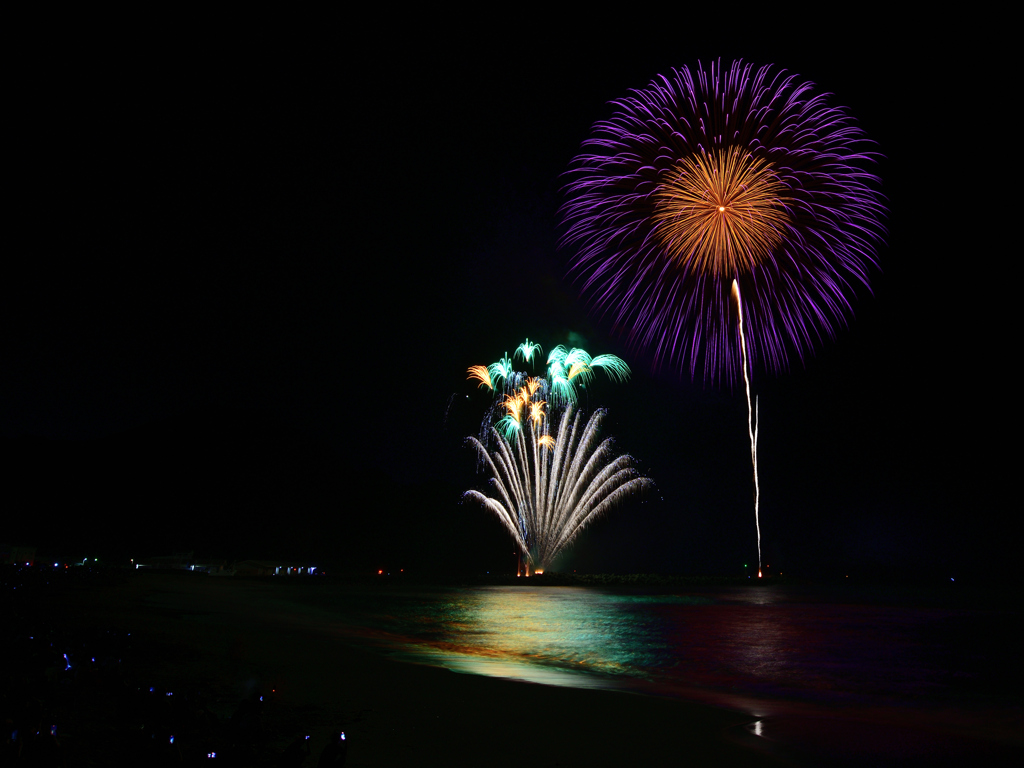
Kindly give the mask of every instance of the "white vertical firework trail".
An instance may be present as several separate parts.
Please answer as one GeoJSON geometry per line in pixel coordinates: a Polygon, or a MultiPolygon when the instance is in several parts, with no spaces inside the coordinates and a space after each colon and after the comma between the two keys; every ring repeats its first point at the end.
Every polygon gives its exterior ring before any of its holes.
{"type": "Polygon", "coordinates": [[[751,403],[750,382],[748,371],[748,362],[743,325],[743,314],[741,297],[738,282],[734,279],[732,283],[732,291],[737,301],[739,320],[739,330],[741,345],[744,377],[748,410],[748,430],[751,446],[751,453],[755,491],[755,521],[757,532],[758,558],[758,577],[761,578],[761,540],[759,522],[759,485],[757,467],[757,404],[756,397],[753,408],[751,403]]]}
{"type": "Polygon", "coordinates": [[[589,524],[618,504],[653,487],[652,481],[639,475],[628,455],[614,457],[611,438],[600,440],[598,435],[605,411],[599,408],[584,425],[581,411],[574,414],[569,404],[560,418],[556,434],[550,436],[545,425],[534,426],[530,419],[514,435],[512,441],[495,429],[491,432],[497,448],[490,452],[481,441],[473,437],[467,439],[490,470],[493,497],[477,491],[467,491],[465,497],[475,501],[495,515],[513,538],[529,568],[543,571],[551,565],[559,553],[589,524]]]}

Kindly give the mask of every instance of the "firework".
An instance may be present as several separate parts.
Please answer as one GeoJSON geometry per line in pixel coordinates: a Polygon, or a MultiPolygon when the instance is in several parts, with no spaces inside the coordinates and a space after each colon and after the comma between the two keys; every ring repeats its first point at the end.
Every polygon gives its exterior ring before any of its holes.
{"type": "Polygon", "coordinates": [[[523,358],[524,361],[531,362],[535,353],[542,352],[541,345],[532,342],[527,338],[523,344],[519,345],[515,354],[523,358]]]}
{"type": "Polygon", "coordinates": [[[753,469],[755,521],[757,536],[758,558],[759,567],[757,576],[761,578],[761,537],[759,521],[759,500],[760,496],[757,463],[757,411],[756,398],[753,408],[751,402],[750,380],[748,370],[743,318],[742,302],[738,284],[734,279],[732,289],[738,305],[738,323],[742,354],[743,372],[748,410],[748,432],[751,448],[751,456],[753,469]]]}
{"type": "Polygon", "coordinates": [[[615,103],[616,112],[610,119],[597,123],[570,171],[563,243],[576,248],[573,270],[592,304],[636,345],[651,351],[655,366],[673,362],[706,379],[733,382],[741,369],[747,397],[760,565],[759,485],[757,474],[757,401],[751,404],[750,370],[755,362],[774,372],[783,369],[792,353],[802,359],[815,344],[845,322],[856,287],[866,287],[882,235],[885,210],[876,177],[863,168],[876,157],[844,109],[829,106],[813,85],[776,71],[735,62],[724,69],[719,61],[707,70],[682,68],[615,103]]]}
{"type": "Polygon", "coordinates": [[[610,439],[597,443],[597,433],[605,412],[597,411],[583,428],[580,411],[572,418],[579,391],[593,384],[595,370],[603,370],[612,381],[625,382],[631,373],[627,364],[615,355],[604,354],[593,357],[585,350],[557,345],[549,354],[544,375],[531,375],[513,368],[514,357],[532,364],[542,347],[527,340],[514,353],[489,366],[478,365],[468,368],[468,379],[480,382],[478,388],[486,385],[493,393],[492,404],[484,417],[479,438],[468,438],[476,448],[481,467],[489,470],[498,495],[492,499],[474,490],[465,494],[493,512],[512,535],[526,563],[542,569],[589,523],[620,500],[651,485],[651,481],[637,475],[628,456],[613,458],[610,439]]]}
{"type": "Polygon", "coordinates": [[[488,367],[480,365],[470,367],[467,371],[470,379],[476,379],[480,381],[480,386],[486,386],[493,391],[493,385],[488,367]]]}
{"type": "Polygon", "coordinates": [[[629,456],[614,457],[611,437],[599,442],[598,433],[605,411],[597,410],[583,427],[581,414],[568,405],[561,415],[555,436],[546,432],[546,423],[529,421],[514,434],[514,441],[495,429],[496,448],[491,452],[476,438],[468,438],[491,473],[494,496],[487,496],[477,491],[469,491],[464,495],[493,512],[513,538],[526,560],[538,570],[546,569],[559,553],[589,524],[618,503],[653,486],[652,481],[638,475],[629,456]]]}
{"type": "Polygon", "coordinates": [[[631,370],[622,359],[614,355],[604,354],[593,357],[584,349],[556,346],[548,356],[545,376],[538,376],[515,370],[513,360],[518,357],[532,364],[542,346],[527,340],[516,349],[512,359],[507,354],[498,361],[489,365],[473,365],[468,370],[468,379],[479,381],[478,387],[485,386],[494,393],[495,401],[490,412],[485,417],[480,437],[485,441],[497,415],[501,413],[497,426],[510,441],[522,423],[524,410],[528,411],[528,417],[536,421],[542,412],[538,411],[534,402],[549,402],[553,408],[560,409],[577,402],[579,390],[588,387],[593,381],[595,370],[603,370],[611,380],[622,382],[628,380],[631,370]]]}
{"type": "Polygon", "coordinates": [[[603,369],[612,380],[627,381],[630,372],[628,366],[617,356],[604,354],[592,358],[585,350],[577,348],[567,349],[561,344],[553,349],[548,358],[548,378],[553,400],[561,406],[577,402],[577,387],[584,388],[592,382],[594,369],[603,369]]]}
{"type": "Polygon", "coordinates": [[[594,307],[635,345],[649,350],[656,365],[672,363],[710,380],[736,381],[743,353],[730,300],[732,282],[737,280],[745,305],[749,362],[778,372],[793,354],[801,358],[845,321],[857,286],[866,287],[883,231],[884,208],[876,177],[862,168],[876,157],[844,109],[829,106],[813,85],[776,71],[739,63],[676,70],[616,103],[614,116],[597,124],[570,171],[563,243],[576,249],[573,272],[594,307]]]}

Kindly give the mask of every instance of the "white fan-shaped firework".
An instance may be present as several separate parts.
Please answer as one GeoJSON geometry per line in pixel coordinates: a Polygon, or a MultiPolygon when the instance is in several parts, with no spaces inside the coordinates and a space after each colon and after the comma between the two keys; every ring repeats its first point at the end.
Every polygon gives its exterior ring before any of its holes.
{"type": "Polygon", "coordinates": [[[654,486],[652,481],[637,474],[628,455],[614,457],[611,437],[599,442],[598,432],[606,411],[598,409],[584,426],[581,411],[574,416],[570,404],[561,416],[556,435],[549,435],[546,422],[527,423],[513,435],[514,443],[494,429],[495,449],[491,453],[477,438],[468,438],[490,470],[495,494],[491,498],[477,491],[468,491],[465,495],[493,512],[512,536],[526,560],[539,570],[547,568],[555,558],[588,524],[626,498],[654,486]]]}

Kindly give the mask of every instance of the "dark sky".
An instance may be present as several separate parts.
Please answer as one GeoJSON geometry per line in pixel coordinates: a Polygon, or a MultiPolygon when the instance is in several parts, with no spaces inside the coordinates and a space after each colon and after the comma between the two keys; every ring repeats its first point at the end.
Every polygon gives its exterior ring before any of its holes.
{"type": "Polygon", "coordinates": [[[1009,573],[1012,530],[1005,527],[1010,427],[1003,272],[978,228],[987,201],[968,199],[986,186],[983,153],[999,143],[983,114],[995,63],[963,31],[898,28],[884,21],[722,24],[684,16],[511,25],[461,32],[441,18],[360,27],[338,19],[287,34],[226,28],[206,33],[152,26],[128,41],[107,33],[30,36],[13,75],[11,237],[0,275],[0,435],[5,469],[4,540],[28,543],[61,556],[91,549],[123,557],[191,549],[208,557],[283,556],[323,558],[349,566],[512,568],[511,545],[484,512],[458,504],[461,490],[483,485],[463,438],[477,429],[486,400],[464,377],[468,365],[492,362],[528,336],[549,348],[577,333],[590,351],[624,356],[636,374],[628,385],[597,385],[588,406],[609,406],[608,431],[658,485],[656,499],[611,515],[582,537],[563,568],[731,574],[757,559],[743,390],[721,390],[661,370],[589,317],[565,276],[567,253],[556,250],[563,174],[593,122],[611,114],[608,102],[672,67],[720,57],[776,64],[815,82],[851,111],[885,157],[877,168],[890,209],[888,242],[849,328],[785,375],[754,371],[761,412],[759,450],[765,559],[774,569],[808,574],[922,572],[959,576],[1009,573]]]}

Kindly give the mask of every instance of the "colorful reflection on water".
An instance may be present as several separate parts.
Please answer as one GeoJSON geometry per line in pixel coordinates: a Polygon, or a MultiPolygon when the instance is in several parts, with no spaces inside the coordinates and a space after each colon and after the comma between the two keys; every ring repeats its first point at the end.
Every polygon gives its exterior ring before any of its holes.
{"type": "Polygon", "coordinates": [[[675,665],[672,648],[663,633],[659,610],[666,606],[695,605],[712,602],[702,597],[609,594],[582,588],[551,588],[493,587],[457,591],[434,601],[422,601],[403,618],[419,643],[408,654],[457,670],[577,687],[607,687],[610,678],[623,675],[644,679],[661,668],[675,665]]]}
{"type": "MultiPolygon", "coordinates": [[[[691,698],[702,690],[757,700],[800,700],[810,704],[893,704],[903,702],[963,702],[966,698],[1002,705],[1015,695],[990,657],[1014,658],[1015,638],[1006,629],[1008,615],[1019,615],[1016,609],[971,607],[928,596],[803,589],[779,586],[690,590],[683,594],[656,594],[577,587],[531,587],[517,586],[350,593],[343,612],[360,616],[360,626],[385,640],[400,658],[443,666],[453,670],[576,687],[658,688],[662,694],[691,698]]],[[[753,714],[764,709],[745,704],[753,714]]]]}
{"type": "Polygon", "coordinates": [[[979,749],[999,755],[1021,747],[1019,693],[1024,680],[1017,650],[1022,598],[1015,592],[952,592],[867,588],[767,586],[698,588],[674,594],[588,588],[518,586],[349,590],[323,594],[317,602],[330,607],[354,636],[385,646],[398,658],[470,673],[581,688],[616,688],[716,705],[751,715],[744,732],[759,744],[784,745],[789,755],[816,764],[931,765],[948,758],[951,765],[965,764],[979,749]],[[878,761],[896,754],[899,762],[878,761]]]}

